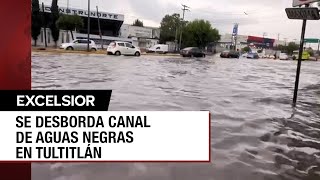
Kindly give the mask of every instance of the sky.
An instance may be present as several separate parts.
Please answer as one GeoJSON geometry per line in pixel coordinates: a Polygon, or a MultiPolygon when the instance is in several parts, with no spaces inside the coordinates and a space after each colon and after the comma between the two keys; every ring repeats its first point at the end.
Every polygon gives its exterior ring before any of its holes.
{"type": "MultiPolygon", "coordinates": [[[[202,19],[207,20],[211,23],[213,27],[218,29],[221,34],[232,33],[234,23],[239,23],[239,34],[244,35],[263,36],[264,32],[268,38],[278,39],[278,34],[280,39],[280,40],[295,41],[300,39],[302,24],[302,20],[289,20],[286,15],[285,8],[292,7],[292,0],[175,0],[114,0],[90,0],[91,4],[91,9],[95,10],[95,6],[99,6],[99,11],[123,14],[125,17],[125,23],[130,24],[137,18],[143,21],[145,26],[150,26],[159,27],[162,19],[166,14],[178,13],[182,14],[182,3],[190,7],[190,11],[187,11],[185,15],[185,20],[191,21],[195,19],[202,19]]],[[[320,21],[307,21],[306,38],[320,38],[320,21]]],[[[66,7],[69,1],[69,7],[87,9],[88,0],[59,0],[57,5],[66,7]]],[[[51,5],[51,0],[39,0],[47,5],[51,5]]]]}

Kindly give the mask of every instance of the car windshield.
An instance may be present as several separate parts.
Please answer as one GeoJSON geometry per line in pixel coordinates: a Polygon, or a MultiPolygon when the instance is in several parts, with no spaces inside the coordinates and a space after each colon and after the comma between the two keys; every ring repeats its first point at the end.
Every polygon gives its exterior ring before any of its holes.
{"type": "Polygon", "coordinates": [[[115,46],[115,42],[111,42],[109,45],[111,46],[115,46]]]}
{"type": "Polygon", "coordinates": [[[183,50],[188,51],[194,48],[190,47],[188,48],[183,49],[183,50]]]}

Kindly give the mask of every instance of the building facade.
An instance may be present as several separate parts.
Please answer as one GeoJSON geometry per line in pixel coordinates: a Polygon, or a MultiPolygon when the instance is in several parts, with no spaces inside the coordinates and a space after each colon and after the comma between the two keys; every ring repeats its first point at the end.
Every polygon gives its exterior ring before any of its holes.
{"type": "MultiPolygon", "coordinates": [[[[234,39],[233,41],[233,35],[231,34],[224,34],[226,35],[222,35],[218,44],[221,48],[229,49],[234,45],[233,43],[234,39]]],[[[236,49],[241,49],[247,46],[248,46],[248,36],[242,35],[237,35],[236,45],[236,49]]]]}
{"type": "MultiPolygon", "coordinates": [[[[278,41],[274,39],[267,38],[261,37],[251,36],[241,35],[237,35],[237,40],[236,49],[238,49],[240,50],[245,47],[248,46],[255,49],[272,49],[276,46],[282,44],[280,45],[285,45],[285,42],[283,41],[278,41]]],[[[226,34],[222,36],[221,35],[221,39],[219,42],[219,46],[224,48],[229,49],[234,45],[232,37],[233,38],[232,34],[226,34]]]]}
{"type": "Polygon", "coordinates": [[[129,38],[136,37],[138,40],[138,46],[141,48],[149,48],[159,43],[160,32],[160,28],[148,27],[143,27],[135,26],[127,24],[123,24],[120,30],[120,37],[125,38],[129,38]]]}
{"type": "MultiPolygon", "coordinates": [[[[130,25],[123,24],[124,20],[124,15],[120,14],[111,13],[105,12],[101,12],[91,11],[90,14],[90,39],[95,41],[98,47],[98,48],[109,44],[113,41],[122,41],[129,42],[136,46],[143,48],[147,48],[156,44],[158,44],[160,35],[160,28],[142,27],[138,27],[130,25]],[[100,23],[100,28],[99,30],[98,20],[100,23]],[[100,31],[102,36],[102,41],[100,35],[100,31]]],[[[72,39],[71,33],[65,30],[60,30],[60,34],[59,39],[57,42],[58,47],[62,43],[67,43],[72,41],[75,39],[80,39],[87,38],[88,28],[87,30],[88,20],[88,11],[80,9],[72,8],[59,7],[59,12],[62,14],[71,15],[75,14],[79,16],[83,19],[84,24],[83,28],[77,29],[73,31],[73,35],[74,39],[72,39]]],[[[41,46],[45,46],[46,43],[49,48],[55,46],[55,42],[53,40],[50,29],[43,27],[41,31],[37,41],[37,45],[41,46]]],[[[40,10],[42,14],[46,21],[46,25],[50,23],[51,6],[45,5],[43,9],[41,4],[40,6],[40,10]]],[[[34,44],[33,39],[31,44],[34,44]]]]}

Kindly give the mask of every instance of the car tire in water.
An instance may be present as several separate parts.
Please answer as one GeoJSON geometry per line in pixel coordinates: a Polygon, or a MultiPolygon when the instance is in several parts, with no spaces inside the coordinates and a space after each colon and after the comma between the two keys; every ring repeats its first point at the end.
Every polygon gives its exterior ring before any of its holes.
{"type": "Polygon", "coordinates": [[[116,51],[115,54],[116,56],[120,56],[121,54],[121,52],[120,51],[116,51]]]}
{"type": "Polygon", "coordinates": [[[140,52],[136,52],[135,55],[136,56],[140,56],[140,52]]]}
{"type": "Polygon", "coordinates": [[[67,47],[66,50],[74,50],[73,47],[69,46],[71,47],[67,47]]]}
{"type": "Polygon", "coordinates": [[[93,48],[92,47],[91,51],[97,51],[97,49],[93,48]]]}

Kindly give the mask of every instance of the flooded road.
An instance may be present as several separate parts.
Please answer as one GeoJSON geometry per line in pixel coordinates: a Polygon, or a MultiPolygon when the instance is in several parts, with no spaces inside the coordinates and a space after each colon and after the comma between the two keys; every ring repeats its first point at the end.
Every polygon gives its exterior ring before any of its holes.
{"type": "Polygon", "coordinates": [[[195,59],[175,57],[148,56],[136,57],[123,57],[84,55],[34,55],[32,57],[32,67],[33,89],[113,89],[109,110],[114,111],[164,110],[168,111],[191,110],[210,110],[212,115],[212,163],[194,164],[168,163],[164,164],[150,163],[146,164],[136,163],[126,164],[122,163],[42,164],[33,164],[32,175],[34,180],[104,180],[108,179],[121,180],[248,180],[320,180],[320,62],[303,62],[297,108],[293,109],[291,105],[297,61],[289,61],[230,59],[221,59],[217,57],[208,57],[204,59],[195,59]]]}

